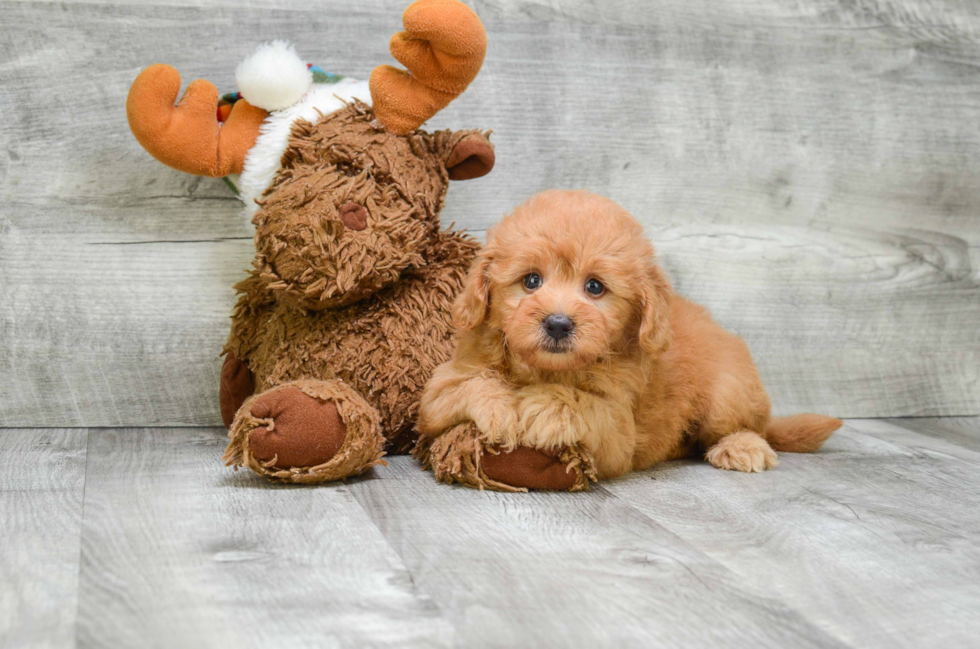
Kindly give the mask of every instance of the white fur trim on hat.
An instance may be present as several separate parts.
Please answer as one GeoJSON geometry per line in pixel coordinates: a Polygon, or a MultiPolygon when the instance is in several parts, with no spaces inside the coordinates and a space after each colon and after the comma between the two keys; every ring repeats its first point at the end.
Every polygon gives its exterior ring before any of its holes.
{"type": "Polygon", "coordinates": [[[292,124],[301,119],[315,123],[325,116],[338,110],[357,99],[371,106],[371,97],[368,82],[345,78],[334,84],[314,84],[306,95],[297,103],[284,110],[271,112],[261,126],[258,138],[246,157],[242,173],[238,180],[239,197],[245,202],[244,214],[249,222],[258,208],[255,202],[272,183],[280,168],[281,158],[287,147],[292,124]]]}
{"type": "Polygon", "coordinates": [[[236,69],[236,82],[242,97],[252,105],[271,112],[292,106],[306,94],[313,83],[313,76],[307,65],[300,58],[294,48],[285,41],[278,40],[260,45],[255,52],[246,58],[236,69]]]}

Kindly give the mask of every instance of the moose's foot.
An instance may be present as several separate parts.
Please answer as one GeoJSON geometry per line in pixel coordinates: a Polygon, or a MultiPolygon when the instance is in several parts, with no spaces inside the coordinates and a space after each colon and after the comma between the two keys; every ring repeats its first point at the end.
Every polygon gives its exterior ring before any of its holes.
{"type": "Polygon", "coordinates": [[[531,489],[569,491],[587,490],[589,481],[596,479],[591,458],[580,449],[573,447],[554,450],[519,446],[509,451],[487,444],[475,424],[468,422],[453,427],[439,437],[421,437],[414,453],[426,468],[431,468],[437,480],[451,484],[455,482],[474,488],[513,492],[531,489]]]}
{"type": "Polygon", "coordinates": [[[239,409],[229,430],[230,441],[223,457],[227,465],[246,466],[259,474],[273,479],[296,483],[316,483],[341,479],[358,474],[383,461],[385,439],[381,432],[379,414],[356,391],[341,381],[299,380],[272,388],[245,401],[239,409]]]}

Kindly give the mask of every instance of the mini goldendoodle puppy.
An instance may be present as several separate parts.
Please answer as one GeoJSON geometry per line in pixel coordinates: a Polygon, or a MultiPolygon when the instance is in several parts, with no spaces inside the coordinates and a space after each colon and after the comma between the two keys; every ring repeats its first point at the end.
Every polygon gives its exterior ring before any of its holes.
{"type": "MultiPolygon", "coordinates": [[[[462,331],[454,360],[438,367],[423,393],[418,428],[423,436],[419,456],[436,470],[438,478],[483,487],[585,488],[586,478],[564,480],[554,466],[604,479],[698,452],[718,468],[757,473],[777,466],[776,451],[813,452],[842,424],[841,420],[810,414],[771,419],[770,403],[746,344],[716,323],[706,309],[675,294],[637,220],[613,201],[582,191],[547,191],[528,200],[494,227],[468,275],[466,287],[454,305],[454,320],[462,331]],[[441,463],[432,459],[436,438],[453,431],[466,450],[441,463]],[[464,441],[459,433],[470,429],[479,439],[464,441]],[[459,470],[468,454],[471,472],[459,470]]],[[[454,455],[447,449],[440,450],[442,459],[454,455]]]]}

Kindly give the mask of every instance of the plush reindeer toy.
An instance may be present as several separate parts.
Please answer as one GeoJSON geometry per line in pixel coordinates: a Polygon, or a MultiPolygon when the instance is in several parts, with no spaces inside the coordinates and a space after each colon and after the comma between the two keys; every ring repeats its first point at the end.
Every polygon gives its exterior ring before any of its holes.
{"type": "Polygon", "coordinates": [[[369,84],[329,74],[302,62],[284,42],[265,45],[237,68],[238,95],[220,99],[214,86],[203,79],[191,83],[176,106],[181,77],[170,66],[154,65],[143,71],[131,86],[127,107],[131,130],[144,148],[164,164],[192,174],[228,178],[236,187],[255,226],[256,256],[248,278],[236,286],[239,294],[221,373],[220,406],[231,439],[224,458],[229,465],[244,466],[270,478],[299,483],[323,482],[357,474],[380,462],[385,452],[411,448],[420,392],[434,368],[450,358],[455,341],[449,313],[477,247],[470,237],[440,229],[439,215],[450,180],[474,179],[491,171],[495,156],[487,134],[474,130],[429,133],[416,129],[463,91],[480,71],[487,39],[479,18],[458,0],[418,0],[403,13],[405,30],[391,38],[390,51],[410,72],[383,65],[373,70],[369,84]]]}

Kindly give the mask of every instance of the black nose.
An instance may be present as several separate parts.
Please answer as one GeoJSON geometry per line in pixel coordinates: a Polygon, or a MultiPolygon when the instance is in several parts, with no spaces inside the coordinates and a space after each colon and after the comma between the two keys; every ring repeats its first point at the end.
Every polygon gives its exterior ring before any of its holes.
{"type": "Polygon", "coordinates": [[[568,337],[574,329],[574,322],[567,316],[563,314],[551,314],[543,321],[543,326],[549,337],[555,341],[559,341],[568,337]]]}

